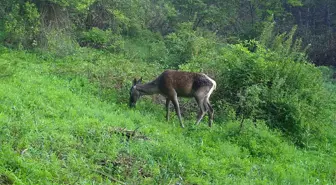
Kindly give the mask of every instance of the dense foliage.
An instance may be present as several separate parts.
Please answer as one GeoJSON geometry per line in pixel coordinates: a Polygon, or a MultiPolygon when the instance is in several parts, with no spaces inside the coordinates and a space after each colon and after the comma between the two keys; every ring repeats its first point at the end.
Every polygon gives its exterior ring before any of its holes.
{"type": "Polygon", "coordinates": [[[313,44],[308,55],[318,64],[335,65],[335,28],[336,24],[335,20],[336,2],[329,0],[313,0],[309,1],[295,0],[242,0],[238,1],[232,0],[207,0],[187,1],[157,0],[153,1],[147,0],[130,0],[126,1],[110,0],[74,0],[70,2],[62,0],[33,0],[29,1],[23,0],[2,0],[0,8],[0,40],[8,46],[31,48],[35,47],[44,48],[54,44],[56,40],[65,39],[58,43],[64,45],[67,40],[76,40],[81,44],[96,47],[106,47],[115,50],[120,50],[120,34],[124,36],[140,37],[142,31],[147,30],[164,36],[179,30],[180,23],[190,23],[193,30],[201,29],[213,32],[221,38],[229,42],[236,42],[240,40],[252,39],[261,35],[264,27],[270,22],[276,22],[276,32],[280,33],[290,30],[293,26],[298,25],[298,31],[295,36],[303,38],[304,45],[313,44]],[[100,38],[104,35],[111,38],[100,38]],[[50,33],[57,29],[57,33],[50,33]]]}
{"type": "MultiPolygon", "coordinates": [[[[324,96],[328,93],[323,86],[323,79],[321,71],[313,65],[307,62],[304,53],[300,51],[300,41],[293,42],[292,38],[295,31],[286,34],[275,35],[264,33],[265,36],[258,41],[251,41],[239,44],[225,46],[214,55],[206,51],[203,55],[194,57],[189,63],[182,66],[182,69],[195,71],[199,72],[203,71],[214,76],[218,83],[218,89],[214,99],[225,117],[228,113],[227,111],[234,110],[235,116],[243,119],[248,118],[265,120],[271,128],[278,128],[288,134],[298,145],[305,145],[311,138],[320,139],[319,135],[321,127],[321,120],[331,116],[325,114],[324,108],[328,103],[329,99],[324,96]],[[266,50],[272,47],[272,50],[266,50]]],[[[269,28],[264,31],[273,32],[269,28]]]]}

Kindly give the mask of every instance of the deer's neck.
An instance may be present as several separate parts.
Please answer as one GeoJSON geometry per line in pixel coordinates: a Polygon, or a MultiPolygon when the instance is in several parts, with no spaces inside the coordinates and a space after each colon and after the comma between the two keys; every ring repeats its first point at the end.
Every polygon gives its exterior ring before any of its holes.
{"type": "Polygon", "coordinates": [[[154,81],[144,84],[140,84],[136,85],[136,89],[143,95],[147,95],[158,94],[160,92],[158,86],[158,84],[154,81]]]}

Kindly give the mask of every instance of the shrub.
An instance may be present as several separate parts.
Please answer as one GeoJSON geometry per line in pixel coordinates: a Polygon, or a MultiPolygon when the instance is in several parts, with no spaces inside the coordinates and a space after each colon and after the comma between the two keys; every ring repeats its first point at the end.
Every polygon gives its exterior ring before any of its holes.
{"type": "MultiPolygon", "coordinates": [[[[254,42],[257,48],[255,52],[251,52],[244,44],[229,45],[223,48],[219,56],[210,58],[205,56],[194,59],[187,64],[182,66],[182,69],[196,71],[204,71],[212,76],[216,79],[218,85],[212,100],[216,102],[216,107],[229,107],[228,111],[233,109],[237,117],[266,120],[269,127],[279,129],[289,136],[293,141],[301,146],[305,146],[312,137],[313,133],[317,137],[324,117],[323,108],[326,102],[325,95],[327,92],[323,86],[323,79],[320,70],[313,65],[307,62],[297,62],[292,58],[283,59],[283,55],[275,51],[268,50],[262,45],[255,41],[254,42]]],[[[223,116],[227,113],[221,109],[219,115],[223,116]]]]}
{"type": "Polygon", "coordinates": [[[214,34],[205,32],[196,31],[192,29],[192,23],[181,23],[177,31],[170,34],[165,37],[165,42],[168,49],[168,57],[167,64],[171,67],[175,68],[183,64],[187,63],[188,61],[207,53],[210,54],[215,50],[216,42],[214,34]]]}
{"type": "Polygon", "coordinates": [[[125,42],[125,56],[131,60],[138,60],[151,63],[153,62],[157,62],[161,64],[165,64],[166,59],[167,61],[168,51],[164,41],[161,35],[156,33],[153,33],[149,31],[140,31],[137,33],[137,37],[128,37],[125,42]]]}
{"type": "Polygon", "coordinates": [[[42,53],[40,54],[45,53],[42,57],[47,57],[48,56],[56,60],[58,58],[63,58],[76,53],[77,49],[79,49],[79,46],[74,37],[68,30],[63,29],[47,28],[43,28],[43,30],[41,36],[40,48],[38,48],[35,50],[42,53]]]}
{"type": "Polygon", "coordinates": [[[8,46],[15,47],[19,47],[31,48],[37,45],[36,38],[40,30],[40,15],[36,6],[34,3],[26,2],[21,4],[16,2],[4,5],[7,12],[4,14],[3,21],[0,25],[1,25],[0,32],[1,34],[0,39],[8,46]]]}
{"type": "Polygon", "coordinates": [[[87,31],[82,32],[82,34],[79,40],[79,43],[83,46],[87,46],[92,47],[98,49],[105,49],[109,51],[121,51],[123,48],[124,43],[121,37],[121,35],[117,34],[113,34],[112,29],[102,30],[98,28],[94,27],[93,28],[87,31]]]}

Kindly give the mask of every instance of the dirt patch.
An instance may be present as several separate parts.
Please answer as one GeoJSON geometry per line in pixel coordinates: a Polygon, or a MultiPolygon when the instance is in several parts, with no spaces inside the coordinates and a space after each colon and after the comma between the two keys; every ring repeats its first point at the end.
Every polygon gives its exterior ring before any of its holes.
{"type": "Polygon", "coordinates": [[[13,180],[8,177],[8,176],[4,174],[0,174],[0,184],[3,185],[10,185],[14,184],[13,180]]]}
{"type": "Polygon", "coordinates": [[[110,133],[119,135],[127,138],[127,140],[133,139],[142,140],[149,140],[149,137],[145,136],[145,135],[138,131],[139,127],[133,130],[128,129],[124,128],[116,127],[111,127],[109,128],[108,129],[108,130],[110,133]]]}
{"type": "Polygon", "coordinates": [[[146,164],[147,164],[146,161],[135,156],[128,154],[125,152],[120,152],[117,157],[113,160],[106,159],[98,161],[97,164],[102,167],[98,170],[95,170],[95,172],[111,180],[120,184],[127,184],[123,182],[127,179],[134,178],[142,178],[151,177],[152,175],[149,169],[146,164]]]}

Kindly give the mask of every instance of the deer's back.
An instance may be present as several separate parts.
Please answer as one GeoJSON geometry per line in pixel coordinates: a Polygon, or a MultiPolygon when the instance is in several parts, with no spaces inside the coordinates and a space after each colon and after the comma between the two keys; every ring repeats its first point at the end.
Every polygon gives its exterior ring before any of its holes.
{"type": "Polygon", "coordinates": [[[169,70],[168,70],[164,72],[157,78],[157,82],[159,83],[159,88],[162,94],[167,95],[168,95],[171,90],[175,90],[176,91],[178,96],[190,97],[194,95],[194,92],[198,90],[200,87],[207,86],[212,87],[213,85],[211,81],[209,79],[205,74],[188,72],[169,70]]]}

